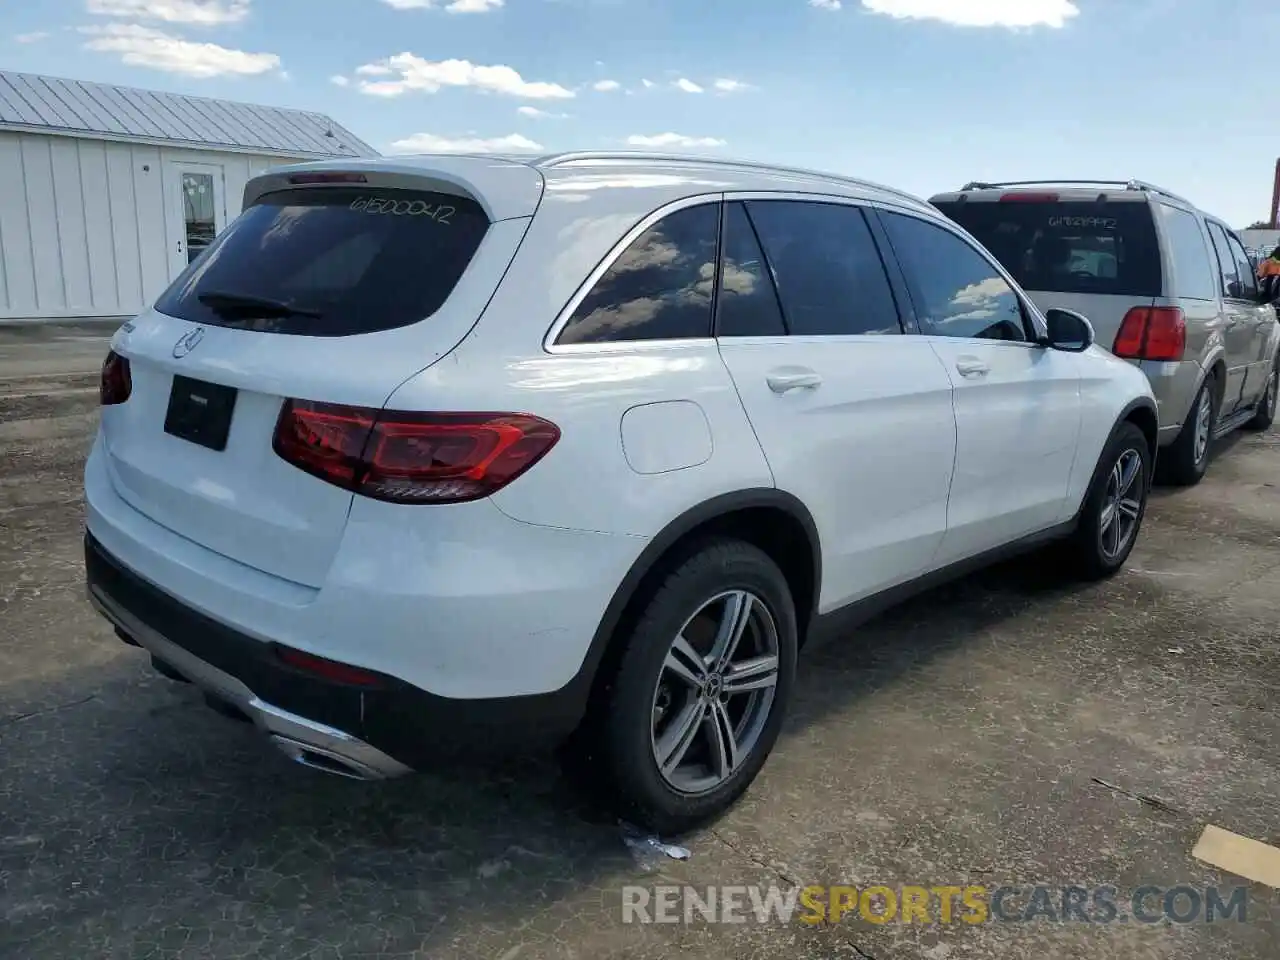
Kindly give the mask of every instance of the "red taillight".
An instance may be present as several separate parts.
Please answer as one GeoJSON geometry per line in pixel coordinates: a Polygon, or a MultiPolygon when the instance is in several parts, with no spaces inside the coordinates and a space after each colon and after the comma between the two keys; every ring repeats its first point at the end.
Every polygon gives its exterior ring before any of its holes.
{"type": "Polygon", "coordinates": [[[1184,355],[1186,340],[1186,329],[1185,316],[1181,309],[1170,307],[1134,307],[1126,313],[1116,337],[1112,353],[1121,358],[1156,361],[1181,361],[1184,355]]]}
{"type": "Polygon", "coordinates": [[[1048,202],[1057,202],[1060,194],[1048,192],[1011,192],[1003,194],[1000,198],[1000,202],[1010,203],[1015,202],[1037,203],[1048,202]]]}
{"type": "Polygon", "coordinates": [[[104,361],[101,372],[100,389],[100,401],[102,406],[121,404],[128,400],[131,393],[131,376],[129,360],[111,350],[104,361]]]}
{"type": "Polygon", "coordinates": [[[277,454],[289,463],[324,480],[369,497],[400,503],[457,503],[483,498],[502,488],[532,466],[551,449],[561,436],[557,426],[527,413],[427,413],[384,411],[289,399],[281,411],[272,445],[277,454]]]}
{"type": "Polygon", "coordinates": [[[289,183],[297,185],[332,183],[366,183],[367,179],[364,174],[337,172],[316,172],[318,173],[297,174],[289,177],[289,183]]]}
{"type": "Polygon", "coordinates": [[[378,674],[349,665],[310,654],[284,646],[275,646],[276,655],[282,662],[293,668],[332,682],[365,687],[376,687],[382,685],[382,679],[378,674]]]}

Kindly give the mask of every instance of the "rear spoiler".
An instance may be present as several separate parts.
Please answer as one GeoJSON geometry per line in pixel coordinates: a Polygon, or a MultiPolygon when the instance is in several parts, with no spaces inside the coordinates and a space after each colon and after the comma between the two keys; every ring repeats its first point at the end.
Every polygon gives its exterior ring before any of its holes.
{"type": "Polygon", "coordinates": [[[320,189],[366,185],[370,188],[424,190],[468,198],[480,204],[491,222],[534,215],[542,196],[544,179],[540,171],[527,164],[488,157],[424,156],[391,161],[385,159],[320,161],[272,168],[248,181],[244,190],[242,208],[247,209],[269,193],[301,187],[320,189]]]}

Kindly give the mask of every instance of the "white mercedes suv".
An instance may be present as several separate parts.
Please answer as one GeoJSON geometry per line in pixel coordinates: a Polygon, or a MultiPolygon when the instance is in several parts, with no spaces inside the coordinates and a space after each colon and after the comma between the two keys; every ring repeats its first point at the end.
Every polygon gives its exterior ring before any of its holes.
{"type": "Polygon", "coordinates": [[[103,368],[101,428],[85,468],[87,585],[94,605],[167,676],[195,684],[219,711],[251,721],[297,762],[366,780],[398,775],[487,748],[569,743],[629,819],[676,832],[725,809],[754,779],[774,745],[792,695],[797,651],[910,592],[1006,554],[1056,540],[1076,574],[1105,577],[1124,564],[1142,523],[1157,440],[1157,409],[1143,372],[1096,347],[1088,320],[1066,310],[1040,311],[971,236],[919,199],[859,180],[755,164],[636,154],[580,153],[539,158],[435,157],[313,163],[271,170],[248,183],[242,213],[146,312],[118,330],[103,368]]]}

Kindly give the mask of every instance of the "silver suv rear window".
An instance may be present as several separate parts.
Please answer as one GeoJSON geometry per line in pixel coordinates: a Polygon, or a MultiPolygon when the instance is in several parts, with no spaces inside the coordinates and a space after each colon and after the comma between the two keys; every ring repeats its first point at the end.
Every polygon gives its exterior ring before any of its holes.
{"type": "Polygon", "coordinates": [[[160,312],[194,322],[266,332],[314,336],[346,336],[403,327],[428,318],[443,305],[471,261],[490,224],[480,204],[466,198],[431,192],[328,187],[286,190],[268,194],[242,213],[174,282],[155,304],[160,312]]]}
{"type": "Polygon", "coordinates": [[[939,201],[935,206],[979,240],[1027,290],[1082,294],[1109,294],[1143,298],[1161,296],[1162,270],[1157,236],[1148,204],[1132,202],[1046,201],[939,201]]]}

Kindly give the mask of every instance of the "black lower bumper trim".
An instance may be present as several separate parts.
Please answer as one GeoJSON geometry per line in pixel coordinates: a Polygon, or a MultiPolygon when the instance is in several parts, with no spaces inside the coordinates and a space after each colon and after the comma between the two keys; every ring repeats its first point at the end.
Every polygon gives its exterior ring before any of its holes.
{"type": "Polygon", "coordinates": [[[353,735],[411,767],[421,768],[443,758],[462,758],[553,746],[565,739],[580,722],[586,703],[586,683],[574,681],[557,693],[479,700],[457,700],[432,694],[393,676],[380,674],[381,684],[375,689],[332,682],[294,669],[280,661],[273,645],[248,636],[194,610],[126,568],[89,533],[85,535],[85,557],[87,585],[180,648],[244,683],[257,697],[284,710],[353,735]]]}

